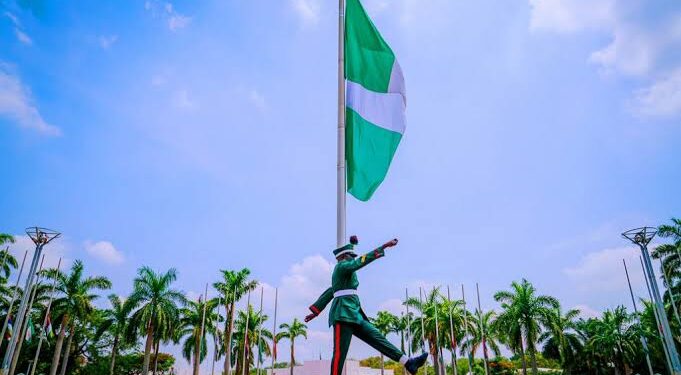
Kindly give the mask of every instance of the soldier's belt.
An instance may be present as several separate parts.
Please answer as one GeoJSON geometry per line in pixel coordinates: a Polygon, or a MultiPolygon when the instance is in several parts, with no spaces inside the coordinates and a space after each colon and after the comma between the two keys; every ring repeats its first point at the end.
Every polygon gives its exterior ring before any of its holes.
{"type": "Polygon", "coordinates": [[[353,289],[342,289],[344,290],[339,290],[333,293],[334,297],[334,298],[343,297],[343,296],[358,295],[358,291],[353,289]]]}

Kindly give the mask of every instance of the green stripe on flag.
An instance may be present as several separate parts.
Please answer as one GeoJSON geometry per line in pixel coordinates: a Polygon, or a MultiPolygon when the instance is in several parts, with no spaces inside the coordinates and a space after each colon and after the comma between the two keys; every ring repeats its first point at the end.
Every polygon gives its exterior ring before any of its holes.
{"type": "Polygon", "coordinates": [[[348,192],[361,201],[368,201],[386,176],[394,154],[402,137],[400,133],[394,132],[375,125],[367,121],[351,109],[346,108],[347,127],[346,132],[346,154],[348,170],[347,180],[348,192]]]}
{"type": "Polygon", "coordinates": [[[345,53],[345,75],[346,79],[360,84],[367,89],[381,93],[388,92],[393,65],[395,61],[395,57],[391,49],[384,40],[363,8],[359,0],[348,0],[346,7],[346,19],[345,28],[346,32],[345,53]]]}

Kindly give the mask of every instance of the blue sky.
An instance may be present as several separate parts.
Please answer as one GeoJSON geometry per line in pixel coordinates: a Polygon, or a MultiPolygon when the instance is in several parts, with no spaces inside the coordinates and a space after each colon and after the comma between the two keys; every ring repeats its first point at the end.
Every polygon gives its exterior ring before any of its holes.
{"type": "MultiPolygon", "coordinates": [[[[282,314],[286,320],[303,316],[307,305],[328,281],[335,238],[336,5],[321,0],[133,1],[54,4],[46,1],[0,2],[0,167],[5,171],[0,190],[0,229],[20,235],[29,224],[59,229],[65,236],[48,250],[53,264],[58,256],[86,260],[87,271],[111,277],[115,293],[128,293],[137,268],[147,264],[160,271],[175,266],[181,274],[177,286],[195,299],[206,283],[216,281],[219,269],[250,268],[257,279],[266,283],[266,298],[277,285],[282,291],[282,314]]],[[[472,1],[428,0],[364,0],[365,6],[399,59],[408,86],[407,130],[385,183],[368,204],[349,199],[348,226],[366,249],[397,236],[401,244],[378,264],[361,274],[363,303],[371,314],[380,308],[395,309],[405,287],[466,284],[470,291],[480,281],[484,307],[495,308],[492,293],[525,276],[542,292],[558,296],[566,307],[580,306],[588,315],[628,301],[620,262],[623,257],[637,262],[635,252],[618,234],[630,227],[659,224],[681,213],[681,202],[673,197],[681,187],[681,160],[677,156],[681,127],[681,7],[673,2],[556,0],[472,1]]],[[[312,338],[300,348],[301,359],[330,354],[330,334],[322,319],[311,324],[312,338]]],[[[373,352],[360,344],[350,353],[358,358],[373,352]]],[[[13,250],[20,252],[27,246],[23,239],[13,250]]]]}

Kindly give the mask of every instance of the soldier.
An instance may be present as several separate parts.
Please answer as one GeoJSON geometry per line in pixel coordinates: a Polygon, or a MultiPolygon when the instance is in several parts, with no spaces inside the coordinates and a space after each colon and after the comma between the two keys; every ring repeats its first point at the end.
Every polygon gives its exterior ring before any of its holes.
{"type": "Polygon", "coordinates": [[[355,272],[384,255],[386,249],[397,245],[398,240],[394,239],[374,250],[358,258],[353,247],[358,244],[357,236],[351,236],[349,244],[337,249],[333,252],[338,262],[332,274],[332,286],[322,293],[316,302],[309,307],[312,313],[305,317],[305,321],[308,322],[318,316],[328,303],[333,299],[329,317],[329,325],[334,327],[334,348],[331,367],[331,375],[341,375],[352,336],[356,336],[393,361],[400,362],[410,374],[415,375],[417,371],[426,362],[428,354],[424,353],[417,357],[409,358],[383,336],[369,321],[361,307],[357,291],[359,283],[355,272]]]}

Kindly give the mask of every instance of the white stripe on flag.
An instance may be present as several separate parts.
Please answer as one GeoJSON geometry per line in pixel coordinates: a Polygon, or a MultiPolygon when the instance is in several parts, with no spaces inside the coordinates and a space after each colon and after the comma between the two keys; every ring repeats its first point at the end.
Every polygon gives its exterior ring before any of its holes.
{"type": "Polygon", "coordinates": [[[398,93],[378,93],[366,89],[361,85],[351,81],[347,81],[347,100],[346,105],[359,114],[362,118],[371,123],[382,128],[402,134],[404,133],[406,125],[405,104],[402,94],[398,93]]]}

